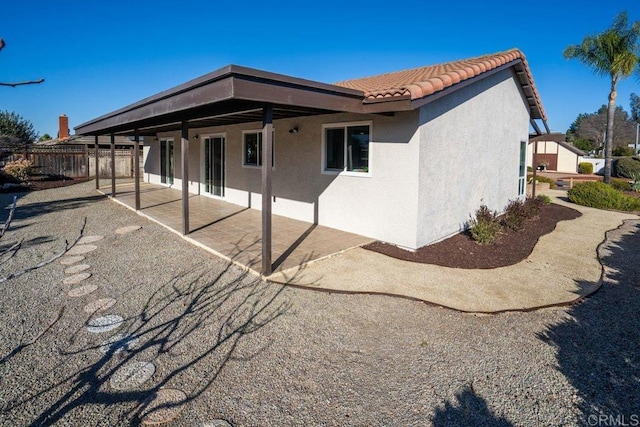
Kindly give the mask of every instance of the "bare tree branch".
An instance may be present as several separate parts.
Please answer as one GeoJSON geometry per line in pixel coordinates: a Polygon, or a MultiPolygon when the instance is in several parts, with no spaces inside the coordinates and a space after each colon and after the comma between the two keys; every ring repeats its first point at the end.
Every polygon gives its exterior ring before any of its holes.
{"type": "Polygon", "coordinates": [[[1,37],[0,40],[0,51],[4,48],[6,44],[5,43],[3,39],[1,37]]]}
{"type": "Polygon", "coordinates": [[[18,82],[0,82],[0,86],[7,86],[14,87],[23,85],[27,85],[43,83],[45,81],[44,78],[39,78],[41,79],[28,81],[18,82]]]}
{"type": "Polygon", "coordinates": [[[17,200],[17,196],[13,196],[13,203],[7,219],[4,224],[0,230],[0,238],[2,238],[8,229],[13,218],[16,207],[17,200]]]}

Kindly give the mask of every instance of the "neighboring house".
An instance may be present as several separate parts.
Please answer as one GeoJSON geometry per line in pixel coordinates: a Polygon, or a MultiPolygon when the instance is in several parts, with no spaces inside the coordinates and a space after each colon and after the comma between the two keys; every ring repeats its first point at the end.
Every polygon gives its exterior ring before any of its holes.
{"type": "Polygon", "coordinates": [[[565,134],[557,132],[533,136],[529,139],[529,148],[527,154],[527,166],[536,167],[541,165],[545,165],[547,170],[568,173],[577,173],[578,169],[578,165],[585,153],[567,142],[566,141],[565,134]],[[535,142],[537,142],[537,150],[536,161],[533,162],[535,147],[535,142]]]}
{"type": "MultiPolygon", "coordinates": [[[[80,146],[93,149],[95,146],[95,137],[82,135],[70,135],[68,127],[68,118],[65,114],[59,115],[59,126],[58,137],[53,139],[45,140],[36,143],[35,146],[57,146],[61,145],[70,146],[80,146]]],[[[130,136],[114,135],[114,139],[115,149],[130,149],[135,145],[130,136]]],[[[103,135],[98,137],[98,146],[102,149],[110,149],[111,137],[108,135],[103,135]]]]}
{"type": "Polygon", "coordinates": [[[337,83],[332,85],[231,65],[76,127],[76,133],[88,135],[133,134],[146,135],[144,151],[145,180],[183,188],[183,233],[188,233],[188,193],[204,194],[263,211],[263,264],[263,271],[270,272],[269,262],[271,231],[269,219],[272,213],[355,233],[414,249],[462,231],[471,214],[482,204],[501,211],[509,200],[524,196],[526,173],[525,162],[530,125],[540,134],[539,119],[548,132],[545,113],[524,55],[516,49],[491,55],[337,83]],[[271,147],[273,169],[262,166],[269,153],[271,147]],[[188,169],[188,180],[183,181],[184,169],[188,169]]]}

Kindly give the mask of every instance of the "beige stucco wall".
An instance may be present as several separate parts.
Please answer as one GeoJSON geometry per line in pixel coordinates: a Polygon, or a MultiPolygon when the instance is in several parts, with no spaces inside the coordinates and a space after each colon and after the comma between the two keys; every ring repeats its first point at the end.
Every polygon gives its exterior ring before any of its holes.
{"type": "Polygon", "coordinates": [[[519,158],[521,141],[528,141],[529,125],[529,114],[511,70],[504,70],[426,105],[420,109],[420,143],[419,196],[416,247],[431,243],[458,232],[463,229],[470,216],[482,203],[492,209],[502,210],[510,200],[518,197],[519,158]]]}
{"type": "MultiPolygon", "coordinates": [[[[418,112],[399,113],[393,116],[375,115],[335,114],[274,121],[274,128],[273,213],[359,234],[405,246],[413,246],[415,242],[418,186],[416,179],[419,146],[417,132],[418,112]],[[322,124],[363,122],[372,122],[369,158],[369,174],[352,175],[322,173],[322,124]],[[299,133],[288,133],[292,127],[298,127],[299,133]]],[[[200,194],[199,182],[202,175],[202,142],[205,135],[224,134],[226,141],[226,184],[224,201],[261,210],[261,172],[259,168],[243,166],[242,130],[260,130],[261,122],[229,126],[194,129],[190,130],[189,192],[200,194]]],[[[149,182],[160,183],[159,139],[174,138],[175,181],[172,187],[181,188],[181,166],[180,133],[159,134],[157,140],[150,138],[149,149],[145,154],[145,177],[149,182]]]]}

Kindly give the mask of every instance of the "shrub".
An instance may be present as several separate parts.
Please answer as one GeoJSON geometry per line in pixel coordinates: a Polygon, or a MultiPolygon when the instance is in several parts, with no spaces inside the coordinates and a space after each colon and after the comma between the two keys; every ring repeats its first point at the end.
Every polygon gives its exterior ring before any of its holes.
{"type": "Polygon", "coordinates": [[[632,174],[633,183],[630,184],[630,190],[632,190],[635,192],[640,192],[640,173],[632,173],[631,176],[632,174]]]}
{"type": "Polygon", "coordinates": [[[510,200],[506,206],[504,216],[502,220],[503,224],[507,228],[516,231],[520,230],[524,228],[524,224],[526,219],[525,204],[522,200],[517,199],[515,200],[510,200]]]}
{"type": "Polygon", "coordinates": [[[633,148],[629,147],[619,146],[613,148],[612,153],[613,156],[633,156],[634,152],[633,148]]]}
{"type": "Polygon", "coordinates": [[[629,211],[640,210],[640,200],[626,195],[607,184],[599,181],[597,182],[592,181],[578,184],[567,192],[569,200],[574,203],[586,206],[603,209],[611,209],[625,211],[629,211]]]}
{"type": "Polygon", "coordinates": [[[627,181],[629,180],[625,179],[612,178],[611,181],[610,185],[615,189],[621,191],[630,191],[631,189],[631,184],[627,181]]]}
{"type": "Polygon", "coordinates": [[[578,165],[578,173],[581,174],[593,174],[593,164],[589,162],[580,162],[578,165]]]}
{"type": "Polygon", "coordinates": [[[472,217],[469,223],[470,232],[473,239],[481,244],[490,244],[494,242],[500,230],[500,226],[497,220],[497,213],[490,211],[486,205],[482,205],[475,211],[475,217],[472,217]]]}
{"type": "Polygon", "coordinates": [[[621,157],[623,158],[616,159],[614,163],[614,167],[615,175],[619,177],[630,178],[632,173],[640,173],[640,159],[633,157],[621,157]]]}
{"type": "Polygon", "coordinates": [[[8,174],[21,181],[23,181],[27,179],[31,173],[32,169],[32,162],[28,160],[24,159],[19,159],[8,163],[4,166],[3,171],[8,174]]]}
{"type": "Polygon", "coordinates": [[[533,167],[531,166],[527,166],[527,172],[533,172],[533,167]]]}
{"type": "MultiPolygon", "coordinates": [[[[549,183],[550,185],[550,189],[554,189],[557,188],[555,180],[551,178],[539,175],[536,175],[536,179],[538,182],[542,182],[549,183]]],[[[531,183],[533,175],[528,173],[527,177],[527,181],[531,183]]]]}
{"type": "Polygon", "coordinates": [[[542,207],[545,203],[544,200],[538,197],[534,198],[529,197],[525,200],[524,205],[524,216],[528,219],[536,217],[539,214],[542,207]]]}
{"type": "Polygon", "coordinates": [[[544,194],[538,194],[536,198],[542,202],[540,203],[544,205],[548,205],[552,202],[551,201],[550,197],[544,194]]]}

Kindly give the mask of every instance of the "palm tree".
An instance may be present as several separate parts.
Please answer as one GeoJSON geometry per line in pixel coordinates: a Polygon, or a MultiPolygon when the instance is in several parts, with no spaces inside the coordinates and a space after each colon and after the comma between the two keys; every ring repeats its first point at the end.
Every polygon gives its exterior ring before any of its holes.
{"type": "Polygon", "coordinates": [[[605,158],[604,179],[605,183],[610,183],[612,165],[611,158],[612,152],[613,130],[617,85],[619,81],[632,75],[634,71],[640,73],[640,21],[633,22],[631,26],[628,25],[628,20],[626,11],[617,15],[612,26],[603,32],[593,36],[587,35],[583,40],[581,44],[568,46],[564,51],[564,57],[568,59],[577,59],[591,69],[598,75],[609,76],[611,80],[607,117],[605,148],[605,158]]]}

